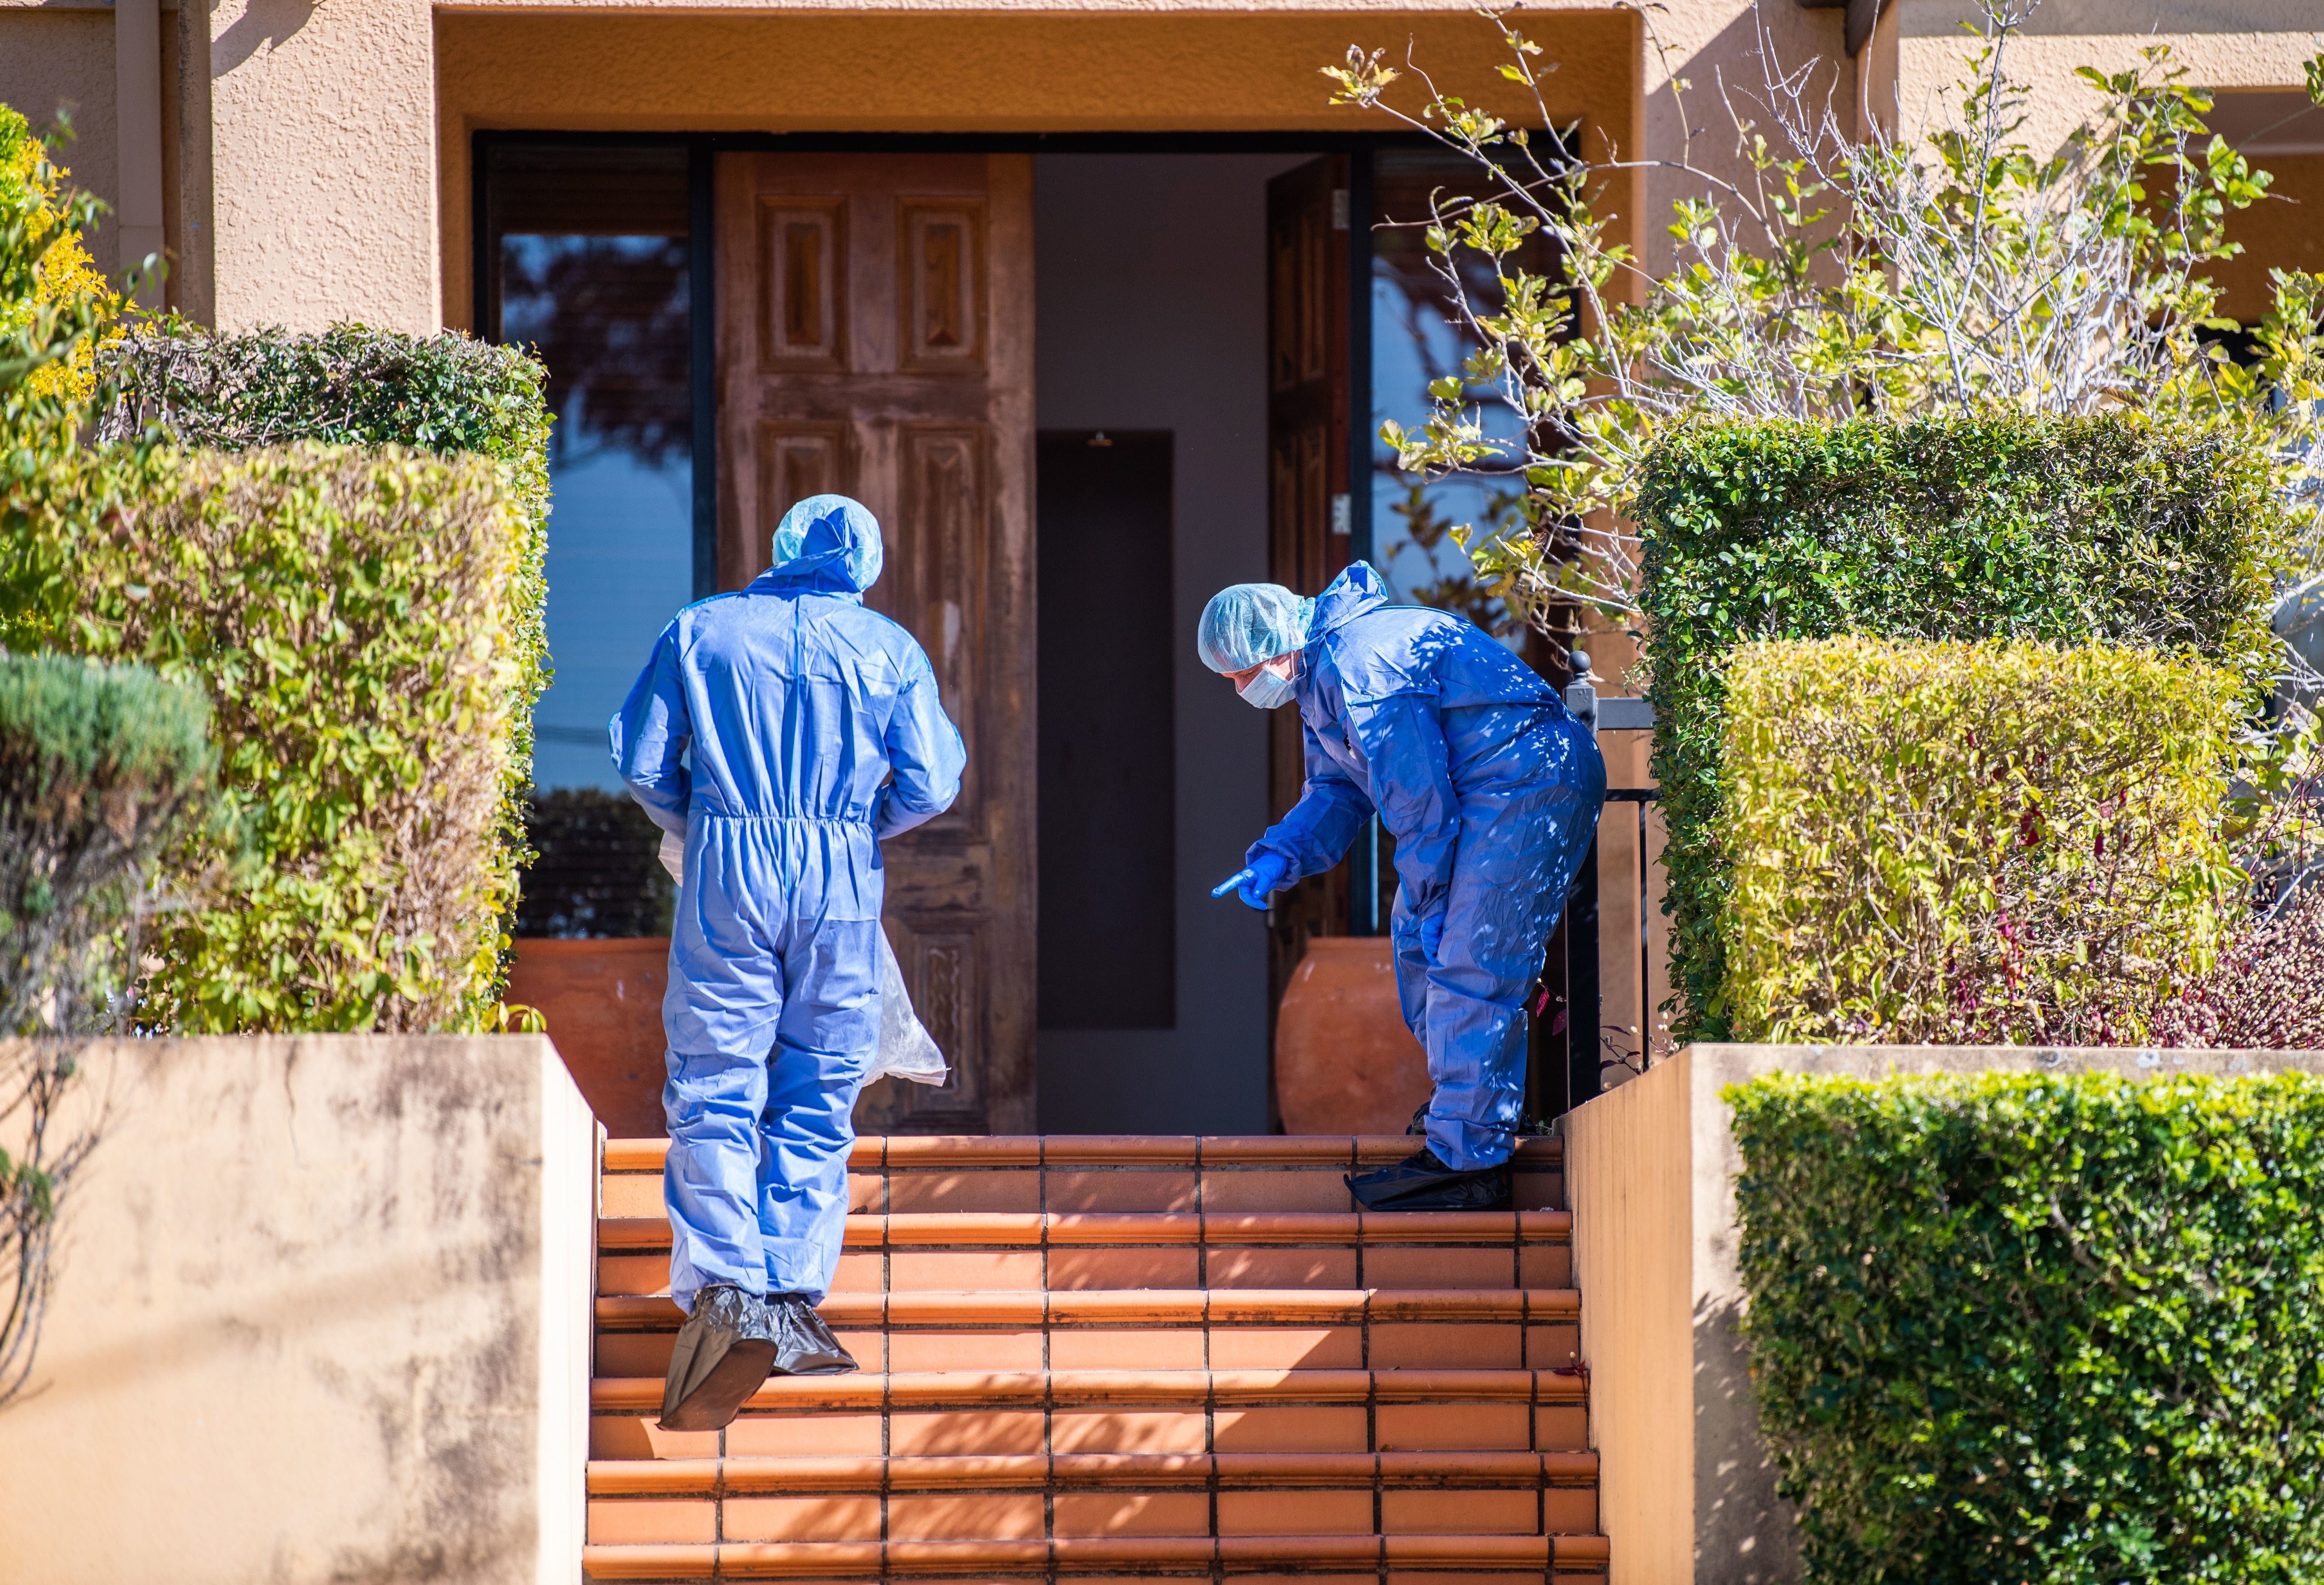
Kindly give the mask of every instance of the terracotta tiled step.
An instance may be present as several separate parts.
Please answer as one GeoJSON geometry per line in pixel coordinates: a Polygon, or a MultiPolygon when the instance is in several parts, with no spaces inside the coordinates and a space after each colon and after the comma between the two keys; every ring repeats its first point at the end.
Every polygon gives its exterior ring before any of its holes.
{"type": "Polygon", "coordinates": [[[1476,1579],[1538,1580],[1548,1571],[1585,1576],[1603,1573],[1608,1553],[1604,1539],[1590,1535],[1284,1535],[1214,1538],[1163,1536],[987,1540],[590,1546],[584,1554],[585,1577],[636,1580],[694,1580],[774,1578],[825,1580],[1073,1575],[1239,1577],[1300,1572],[1337,1584],[1345,1578],[1401,1585],[1430,1573],[1457,1571],[1476,1579]]]}
{"type": "Polygon", "coordinates": [[[586,1485],[591,1497],[678,1497],[920,1491],[1129,1490],[1469,1489],[1588,1487],[1598,1478],[1598,1456],[1588,1452],[1467,1452],[1452,1453],[1107,1454],[896,1458],[853,1457],[592,1461],[586,1485]]]}
{"type": "MultiPolygon", "coordinates": [[[[1219,1289],[833,1294],[820,1310],[866,1369],[904,1372],[955,1368],[1120,1368],[1475,1367],[1557,1369],[1578,1362],[1579,1297],[1572,1290],[1293,1291],[1219,1289]]],[[[665,1371],[680,1312],[666,1296],[615,1296],[598,1299],[597,1374],[640,1376],[665,1371]]]]}
{"type": "MultiPolygon", "coordinates": [[[[1353,1208],[1340,1175],[1401,1159],[1418,1143],[1407,1136],[1047,1136],[865,1138],[850,1160],[852,1204],[865,1212],[1127,1212],[1275,1210],[1344,1211],[1353,1208]]],[[[606,1148],[604,1210],[615,1217],[652,1214],[661,1205],[660,1175],[667,1140],[610,1141],[606,1148]]],[[[1523,1209],[1551,1209],[1563,1205],[1561,1142],[1530,1137],[1518,1145],[1514,1182],[1517,1202],[1523,1209]]]]}
{"type": "MultiPolygon", "coordinates": [[[[835,1293],[818,1309],[832,1325],[849,1327],[1059,1327],[1307,1325],[1359,1325],[1372,1322],[1517,1322],[1576,1319],[1580,1295],[1572,1289],[1331,1290],[1136,1290],[835,1293]]],[[[600,1297],[595,1309],[600,1329],[676,1327],[683,1315],[667,1296],[600,1297]]]]}
{"type": "MultiPolygon", "coordinates": [[[[1570,1240],[1572,1216],[1562,1210],[1527,1212],[1272,1213],[982,1213],[856,1214],[847,1217],[845,1246],[849,1249],[992,1247],[1190,1245],[1203,1243],[1252,1245],[1425,1244],[1553,1242],[1570,1240]]],[[[665,1214],[600,1219],[599,1246],[606,1249],[668,1249],[670,1226],[665,1214]]]]}
{"type": "MultiPolygon", "coordinates": [[[[1096,1405],[1202,1408],[1247,1404],[1433,1403],[1581,1404],[1587,1393],[1580,1372],[1491,1369],[1399,1370],[1295,1369],[1291,1370],[1131,1370],[965,1371],[771,1377],[748,1400],[747,1411],[828,1412],[848,1410],[1067,1408],[1096,1405]]],[[[664,1383],[656,1377],[598,1377],[591,1386],[592,1409],[634,1413],[659,1407],[664,1383]]]]}
{"type": "Polygon", "coordinates": [[[1596,1530],[1595,1456],[1584,1453],[1465,1453],[1454,1454],[1164,1455],[881,1459],[780,1459],[593,1463],[589,1475],[590,1539],[601,1544],[683,1543],[714,1539],[816,1542],[952,1540],[990,1537],[1311,1534],[1580,1534],[1596,1530]]]}
{"type": "MultiPolygon", "coordinates": [[[[943,1213],[851,1217],[834,1287],[839,1292],[1027,1289],[1069,1290],[1176,1288],[1554,1288],[1571,1284],[1570,1215],[1563,1210],[1513,1213],[1317,1213],[1129,1214],[943,1213]]],[[[604,1218],[600,1226],[599,1293],[642,1295],[666,1291],[668,1231],[660,1217],[604,1218]]]]}

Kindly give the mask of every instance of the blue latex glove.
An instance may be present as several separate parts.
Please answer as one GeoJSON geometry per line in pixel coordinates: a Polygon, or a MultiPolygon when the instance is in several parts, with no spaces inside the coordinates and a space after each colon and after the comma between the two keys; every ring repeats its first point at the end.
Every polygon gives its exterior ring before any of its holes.
{"type": "Polygon", "coordinates": [[[1289,877],[1290,861],[1279,855],[1268,851],[1212,890],[1213,898],[1224,897],[1230,891],[1236,892],[1248,906],[1261,911],[1268,909],[1269,894],[1286,885],[1289,877]]]}
{"type": "Polygon", "coordinates": [[[1445,914],[1440,913],[1422,919],[1419,927],[1419,936],[1424,956],[1431,964],[1440,961],[1439,952],[1445,926],[1445,914]]]}

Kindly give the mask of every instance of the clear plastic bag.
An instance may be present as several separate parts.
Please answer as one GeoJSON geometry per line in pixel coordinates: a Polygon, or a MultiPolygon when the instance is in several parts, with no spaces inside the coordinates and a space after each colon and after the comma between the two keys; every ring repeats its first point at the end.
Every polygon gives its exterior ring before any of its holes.
{"type": "MultiPolygon", "coordinates": [[[[917,1017],[902,977],[899,963],[883,927],[878,932],[881,1014],[878,1052],[864,1082],[890,1076],[922,1085],[941,1086],[950,1077],[944,1055],[917,1017]]],[[[682,886],[685,852],[684,838],[664,831],[657,856],[673,878],[682,886]]]]}

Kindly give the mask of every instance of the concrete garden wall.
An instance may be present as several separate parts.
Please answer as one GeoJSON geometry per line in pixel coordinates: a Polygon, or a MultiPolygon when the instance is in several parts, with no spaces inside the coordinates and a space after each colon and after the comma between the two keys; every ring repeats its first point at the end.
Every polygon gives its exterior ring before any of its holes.
{"type": "Polygon", "coordinates": [[[1574,1280],[1582,1293],[1582,1357],[1590,1375],[1590,1434],[1600,1459],[1600,1526],[1611,1543],[1611,1585],[1775,1585],[1799,1577],[1792,1514],[1775,1496],[1775,1472],[1760,1441],[1739,1322],[1743,1304],[1734,1187],[1741,1165],[1722,1089],[1774,1072],[1875,1077],[1995,1071],[2113,1071],[2135,1076],[2324,1071],[2324,1053],[1898,1046],[1804,1047],[1708,1044],[1692,1046],[1564,1117],[1566,1189],[1574,1219],[1574,1280]]]}
{"type": "Polygon", "coordinates": [[[570,1585],[580,1571],[597,1130],[556,1051],[544,1037],[341,1037],[104,1042],[91,1046],[64,1127],[101,1114],[103,1140],[65,1202],[54,1298],[30,1391],[0,1415],[0,1580],[57,1585],[286,1585],[422,1580],[570,1585]]]}

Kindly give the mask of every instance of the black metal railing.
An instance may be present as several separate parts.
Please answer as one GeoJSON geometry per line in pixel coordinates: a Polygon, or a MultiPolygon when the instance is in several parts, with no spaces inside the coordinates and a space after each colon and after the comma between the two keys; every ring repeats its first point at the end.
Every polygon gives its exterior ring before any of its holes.
{"type": "MultiPolygon", "coordinates": [[[[1609,789],[1597,834],[1575,876],[1563,916],[1552,941],[1530,1038],[1527,1111],[1536,1119],[1549,1120],[1601,1091],[1609,1070],[1644,1071],[1653,1061],[1656,1006],[1653,962],[1659,927],[1649,822],[1658,790],[1642,787],[1609,789]],[[1609,1017],[1602,984],[1609,943],[1601,931],[1601,903],[1618,894],[1636,898],[1636,1000],[1609,1017]],[[1618,819],[1633,833],[1626,860],[1610,874],[1607,838],[1618,819]]],[[[1646,700],[1600,696],[1586,682],[1566,690],[1567,708],[1594,733],[1651,731],[1654,718],[1646,700]]]]}

